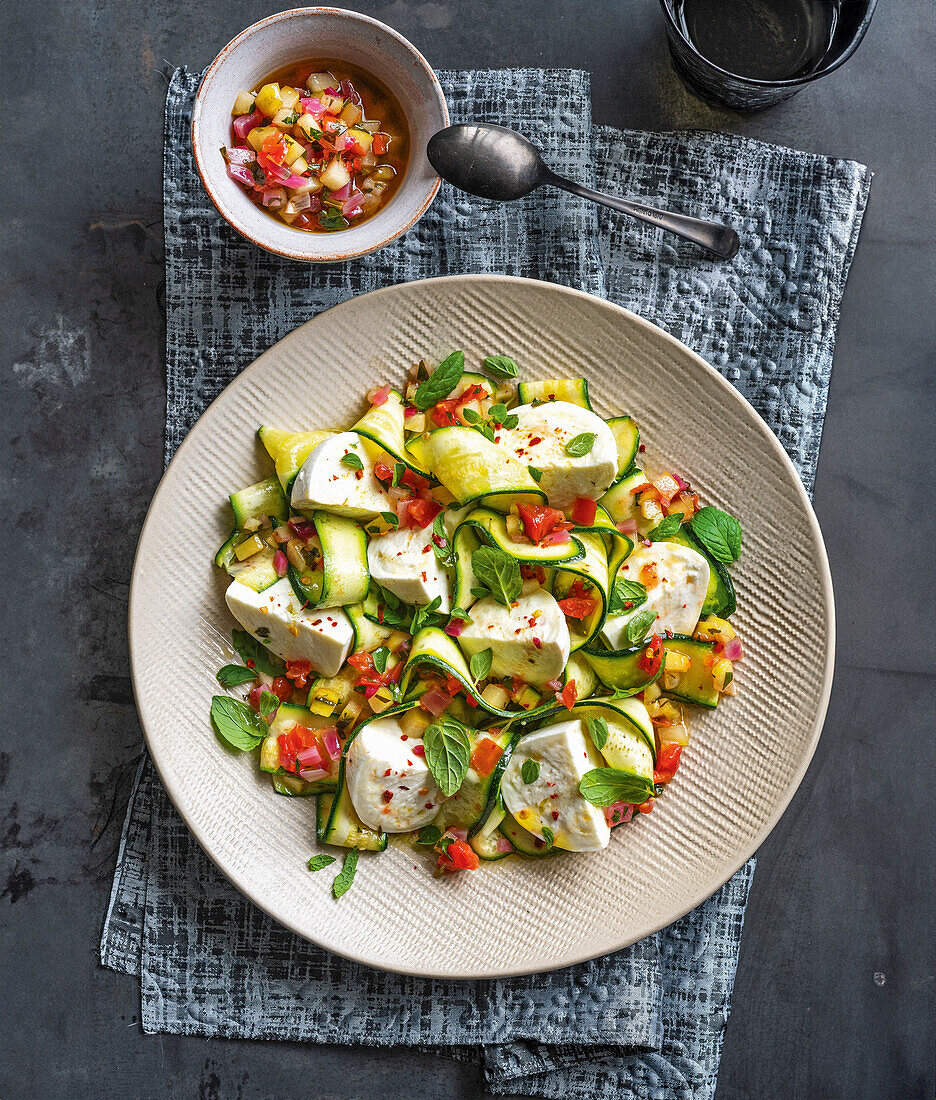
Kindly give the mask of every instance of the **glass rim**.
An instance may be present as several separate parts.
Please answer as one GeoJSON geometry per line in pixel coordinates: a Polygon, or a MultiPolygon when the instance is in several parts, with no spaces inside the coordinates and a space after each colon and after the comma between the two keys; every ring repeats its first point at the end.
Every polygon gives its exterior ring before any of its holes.
{"type": "Polygon", "coordinates": [[[684,34],[676,21],[671,8],[671,0],[659,0],[668,26],[694,55],[715,72],[738,82],[757,88],[784,88],[801,86],[834,71],[851,57],[863,40],[879,0],[867,0],[867,9],[849,44],[835,61],[826,67],[801,77],[771,80],[749,77],[734,73],[719,66],[704,56],[684,34]]]}

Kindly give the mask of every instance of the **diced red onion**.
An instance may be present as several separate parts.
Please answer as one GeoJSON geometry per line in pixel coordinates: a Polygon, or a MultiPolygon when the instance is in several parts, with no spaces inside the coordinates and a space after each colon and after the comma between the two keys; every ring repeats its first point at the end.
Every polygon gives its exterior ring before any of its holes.
{"type": "Polygon", "coordinates": [[[278,207],[284,205],[287,200],[287,196],[285,190],[280,187],[266,187],[261,190],[262,202],[265,207],[273,206],[278,207]]]}
{"type": "Polygon", "coordinates": [[[312,781],[327,778],[330,773],[326,770],[319,768],[306,767],[308,768],[300,768],[298,774],[303,780],[312,781]]]}
{"type": "Polygon", "coordinates": [[[561,691],[563,687],[563,682],[557,678],[547,682],[544,686],[549,690],[556,692],[561,691]]]}
{"type": "Polygon", "coordinates": [[[731,661],[737,661],[743,659],[743,648],[740,638],[736,637],[724,643],[723,656],[731,661]]]}
{"type": "Polygon", "coordinates": [[[290,200],[294,208],[297,212],[301,212],[305,210],[310,206],[311,200],[309,192],[304,194],[293,196],[290,200]]]}
{"type": "Polygon", "coordinates": [[[252,189],[256,182],[252,173],[246,165],[228,162],[226,168],[228,176],[235,181],[252,189]]]}
{"type": "Polygon", "coordinates": [[[273,564],[277,576],[281,578],[286,575],[288,567],[288,560],[285,554],[281,550],[277,550],[274,555],[273,564]]]}
{"type": "Polygon", "coordinates": [[[264,685],[261,682],[251,689],[248,699],[249,704],[253,709],[259,713],[260,709],[260,696],[266,689],[264,685]]]}
{"type": "Polygon", "coordinates": [[[248,165],[256,161],[256,155],[250,148],[244,147],[227,147],[224,152],[226,160],[231,164],[248,165]]]}
{"type": "Polygon", "coordinates": [[[322,94],[333,96],[339,96],[339,89],[334,87],[329,87],[324,89],[322,94]]]}
{"type": "Polygon", "coordinates": [[[285,187],[292,189],[298,188],[304,186],[307,182],[307,178],[294,174],[290,174],[282,182],[285,187]]]}
{"type": "Polygon", "coordinates": [[[404,417],[408,419],[416,415],[419,411],[415,406],[406,405],[404,412],[404,417]]]}
{"type": "Polygon", "coordinates": [[[324,108],[318,96],[300,97],[300,104],[304,113],[310,114],[319,119],[324,112],[324,108]]]}
{"type": "Polygon", "coordinates": [[[332,191],[330,197],[336,201],[342,202],[350,197],[352,186],[350,181],[340,189],[332,191]]]}
{"type": "Polygon", "coordinates": [[[540,546],[546,546],[566,543],[570,541],[571,537],[567,530],[555,530],[547,533],[540,541],[540,546]]]}
{"type": "Polygon", "coordinates": [[[450,827],[446,830],[449,835],[454,836],[456,840],[467,841],[467,829],[450,827]]]}
{"type": "Polygon", "coordinates": [[[444,632],[448,635],[456,638],[460,636],[464,629],[465,625],[465,621],[461,619],[452,619],[444,628],[444,632]]]}
{"type": "Polygon", "coordinates": [[[422,709],[436,717],[443,713],[453,702],[453,697],[440,689],[435,688],[427,692],[420,698],[419,705],[422,709]]]}
{"type": "Polygon", "coordinates": [[[332,760],[337,759],[341,753],[341,747],[336,730],[332,729],[328,729],[321,732],[322,741],[326,751],[332,760]]]}
{"type": "Polygon", "coordinates": [[[305,768],[321,768],[325,763],[318,745],[313,745],[304,748],[297,753],[296,758],[298,764],[305,768]]]}
{"type": "Polygon", "coordinates": [[[379,685],[368,684],[364,686],[364,693],[365,699],[370,699],[376,694],[379,689],[379,685]]]}
{"type": "Polygon", "coordinates": [[[617,525],[618,530],[623,534],[628,535],[635,534],[637,531],[637,520],[629,520],[627,521],[623,521],[617,525]]]}
{"type": "Polygon", "coordinates": [[[304,518],[293,517],[288,522],[288,526],[295,537],[303,539],[311,537],[315,534],[315,530],[311,524],[304,518]]]}
{"type": "Polygon", "coordinates": [[[280,544],[286,544],[293,535],[293,534],[287,526],[280,526],[274,529],[273,534],[274,539],[280,544]]]}
{"type": "Polygon", "coordinates": [[[233,129],[236,136],[241,140],[245,140],[249,132],[260,124],[263,118],[262,113],[256,108],[251,114],[240,116],[233,121],[233,129]]]}
{"type": "Polygon", "coordinates": [[[681,491],[689,489],[689,483],[681,478],[679,475],[670,473],[672,474],[670,475],[677,484],[681,491]]]}
{"type": "Polygon", "coordinates": [[[609,825],[621,824],[630,820],[633,815],[634,809],[634,805],[623,802],[618,802],[604,808],[604,812],[609,825]]]}
{"type": "Polygon", "coordinates": [[[503,853],[509,853],[514,851],[514,848],[510,841],[505,838],[499,838],[496,843],[496,851],[503,853]]]}
{"type": "Polygon", "coordinates": [[[265,171],[268,178],[280,183],[285,184],[287,180],[294,178],[299,179],[299,183],[290,186],[301,186],[304,181],[298,177],[294,177],[291,169],[283,165],[277,164],[264,155],[260,162],[265,171]]]}
{"type": "Polygon", "coordinates": [[[353,216],[359,212],[365,196],[361,192],[357,192],[342,204],[342,214],[347,217],[353,216]]]}
{"type": "Polygon", "coordinates": [[[390,390],[390,386],[383,386],[373,392],[373,393],[370,397],[371,404],[375,406],[381,406],[387,402],[390,390]]]}

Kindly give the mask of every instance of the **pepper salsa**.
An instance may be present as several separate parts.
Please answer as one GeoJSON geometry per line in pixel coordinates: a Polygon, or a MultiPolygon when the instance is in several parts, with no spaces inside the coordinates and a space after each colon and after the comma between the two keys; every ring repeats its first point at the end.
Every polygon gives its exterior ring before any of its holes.
{"type": "Polygon", "coordinates": [[[347,229],[375,215],[394,195],[404,174],[409,152],[409,136],[404,116],[396,97],[370,74],[341,61],[310,59],[277,70],[259,82],[256,91],[240,90],[232,107],[232,146],[221,149],[229,176],[244,187],[253,202],[292,227],[311,232],[331,232],[347,229]]]}

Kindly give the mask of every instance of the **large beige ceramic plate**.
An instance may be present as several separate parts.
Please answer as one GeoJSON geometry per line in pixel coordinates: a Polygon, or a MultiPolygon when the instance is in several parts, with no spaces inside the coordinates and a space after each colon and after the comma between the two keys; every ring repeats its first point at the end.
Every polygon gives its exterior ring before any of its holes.
{"type": "Polygon", "coordinates": [[[522,974],[561,967],[622,948],[675,920],[716,890],[752,854],[778,820],[805,772],[819,736],[830,688],[834,632],[831,581],[822,538],[812,509],[790,462],[770,431],[737,392],[689,349],[630,312],[575,291],[539,282],[493,276],[458,276],[390,287],[339,305],[296,330],[252,364],[213,402],[184,441],[156,492],[141,536],[131,590],[130,637],[134,686],[149,749],[176,808],[212,860],[247,897],[279,922],[325,948],[376,967],[417,975],[469,978],[522,974]],[[738,515],[745,533],[745,551],[734,572],[745,658],[737,669],[738,694],[712,714],[696,713],[678,779],[650,817],[614,831],[610,847],[598,854],[562,854],[544,861],[508,860],[439,881],[427,873],[427,861],[403,846],[361,858],[353,889],[338,902],[330,894],[328,873],[309,874],[305,863],[315,851],[314,800],[277,797],[251,756],[227,753],[212,733],[207,717],[217,668],[233,655],[222,578],[211,562],[230,527],[226,494],[270,472],[254,433],[259,424],[303,429],[350,425],[364,409],[366,390],[378,383],[402,381],[409,365],[421,358],[436,360],[460,347],[475,366],[485,354],[510,354],[528,379],[585,374],[596,409],[604,415],[628,412],[639,420],[648,466],[668,466],[690,477],[705,499],[738,515]]]}

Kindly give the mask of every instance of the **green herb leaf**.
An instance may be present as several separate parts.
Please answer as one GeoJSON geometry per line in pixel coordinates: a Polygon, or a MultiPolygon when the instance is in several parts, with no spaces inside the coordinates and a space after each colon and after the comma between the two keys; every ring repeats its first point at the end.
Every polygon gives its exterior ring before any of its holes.
{"type": "Polygon", "coordinates": [[[469,623],[472,621],[469,614],[465,609],[456,606],[452,610],[449,617],[450,621],[457,620],[469,623]]]}
{"type": "Polygon", "coordinates": [[[280,699],[269,691],[263,690],[260,695],[259,702],[260,713],[262,717],[269,718],[274,715],[280,704],[280,699]]]}
{"type": "Polygon", "coordinates": [[[413,402],[418,409],[424,411],[447,396],[458,383],[464,370],[465,357],[463,351],[455,351],[447,357],[431,375],[417,387],[413,402]]]}
{"type": "Polygon", "coordinates": [[[479,599],[487,598],[491,596],[490,592],[487,588],[479,586],[473,586],[470,590],[472,595],[479,599]]]}
{"type": "Polygon", "coordinates": [[[483,365],[485,370],[490,374],[496,377],[509,378],[515,378],[518,374],[518,366],[514,360],[507,356],[489,356],[484,359],[483,365]]]}
{"type": "Polygon", "coordinates": [[[465,727],[453,719],[446,719],[438,724],[431,725],[425,730],[423,739],[426,763],[436,782],[446,797],[453,795],[459,790],[465,778],[469,766],[471,751],[469,738],[465,727]]]}
{"type": "Polygon", "coordinates": [[[540,762],[530,759],[526,759],[521,767],[521,777],[524,784],[532,784],[539,777],[540,771],[540,762]]]}
{"type": "Polygon", "coordinates": [[[548,849],[552,848],[554,844],[554,832],[548,827],[543,827],[542,830],[544,840],[548,849]]]}
{"type": "Polygon", "coordinates": [[[481,415],[475,410],[467,407],[462,409],[462,415],[467,422],[468,423],[473,425],[479,423],[482,419],[481,415]]]}
{"type": "Polygon", "coordinates": [[[604,747],[607,742],[609,736],[609,732],[606,720],[600,717],[594,718],[586,715],[586,723],[589,734],[596,749],[600,752],[604,747]]]}
{"type": "Polygon", "coordinates": [[[609,605],[609,614],[632,609],[626,607],[627,602],[637,607],[647,600],[647,590],[643,584],[625,579],[616,579],[614,584],[609,605]]]}
{"type": "Polygon", "coordinates": [[[342,869],[335,878],[332,885],[332,891],[335,898],[339,898],[349,890],[354,879],[358,861],[359,850],[354,848],[347,853],[344,859],[342,869]]]}
{"type": "Polygon", "coordinates": [[[456,838],[447,832],[442,834],[437,842],[436,846],[439,851],[444,854],[447,854],[449,847],[455,842],[456,838]]]}
{"type": "Polygon", "coordinates": [[[625,636],[630,645],[636,645],[643,641],[655,621],[657,616],[655,611],[649,609],[635,614],[625,627],[625,636]]]}
{"type": "Polygon", "coordinates": [[[476,681],[482,680],[488,676],[491,670],[493,655],[491,647],[471,655],[469,665],[471,673],[476,681]]]}
{"type": "Polygon", "coordinates": [[[596,440],[596,436],[594,433],[586,432],[578,435],[571,439],[567,444],[565,448],[565,453],[571,457],[581,457],[589,453],[592,449],[596,440]]]}
{"type": "Polygon", "coordinates": [[[397,514],[392,512],[381,512],[380,514],[382,519],[393,528],[398,528],[399,524],[399,518],[397,514]]]}
{"type": "Polygon", "coordinates": [[[234,664],[227,664],[217,671],[216,677],[220,685],[227,688],[236,687],[256,679],[256,672],[243,666],[234,664]]]}
{"type": "Polygon", "coordinates": [[[503,422],[507,415],[507,410],[506,405],[502,403],[499,403],[491,406],[488,415],[491,421],[499,424],[503,422]]]}
{"type": "Polygon", "coordinates": [[[404,464],[400,462],[395,462],[393,472],[391,484],[395,487],[399,485],[406,471],[406,468],[404,464]]]}
{"type": "Polygon", "coordinates": [[[336,862],[335,857],[325,854],[320,854],[310,858],[307,864],[309,870],[314,872],[322,869],[336,862]]]}
{"type": "Polygon", "coordinates": [[[375,669],[378,673],[382,674],[386,671],[388,658],[390,654],[389,647],[382,646],[373,652],[372,657],[375,669]]]}
{"type": "Polygon", "coordinates": [[[503,428],[510,430],[517,427],[519,423],[519,418],[511,413],[510,415],[506,416],[502,423],[503,428]]]}
{"type": "Polygon", "coordinates": [[[653,783],[649,778],[616,768],[605,767],[587,771],[580,781],[578,790],[586,800],[597,806],[607,806],[619,802],[641,804],[653,795],[653,783]]]}
{"type": "Polygon", "coordinates": [[[490,592],[494,599],[508,607],[519,597],[522,587],[522,581],[519,562],[498,547],[484,546],[474,551],[471,557],[472,570],[477,578],[490,592]]]}
{"type": "Polygon", "coordinates": [[[683,513],[679,512],[674,512],[663,519],[647,536],[652,542],[662,541],[669,538],[678,533],[680,528],[683,517],[683,513]]]}
{"type": "Polygon", "coordinates": [[[439,513],[435,518],[432,525],[432,536],[430,540],[430,544],[437,559],[444,565],[451,566],[455,564],[455,555],[454,550],[450,544],[445,530],[443,513],[439,513]]]}
{"type": "Polygon", "coordinates": [[[742,531],[739,522],[732,516],[711,505],[703,508],[692,517],[691,524],[692,531],[709,554],[719,562],[730,563],[737,560],[741,553],[742,541],[742,531]]]}
{"type": "Polygon", "coordinates": [[[417,833],[414,843],[420,846],[433,847],[438,843],[441,838],[442,834],[441,830],[435,825],[427,825],[420,829],[417,833]]]}
{"type": "Polygon", "coordinates": [[[538,483],[541,481],[542,475],[541,471],[531,465],[528,465],[528,471],[535,482],[538,483]]]}
{"type": "Polygon", "coordinates": [[[235,629],[232,633],[233,645],[245,664],[259,672],[275,677],[285,673],[285,662],[265,648],[259,641],[246,631],[235,629]]]}
{"type": "Polygon", "coordinates": [[[426,626],[439,625],[439,621],[445,621],[445,616],[435,615],[441,603],[441,596],[437,596],[427,605],[417,608],[413,615],[409,631],[413,635],[426,626]]]}
{"type": "Polygon", "coordinates": [[[267,736],[267,725],[251,708],[241,701],[227,696],[213,696],[210,713],[212,723],[217,734],[232,747],[241,751],[250,751],[257,747],[267,736]]]}
{"type": "Polygon", "coordinates": [[[341,457],[340,463],[354,470],[363,470],[363,464],[360,458],[355,454],[350,452],[341,457]]]}

